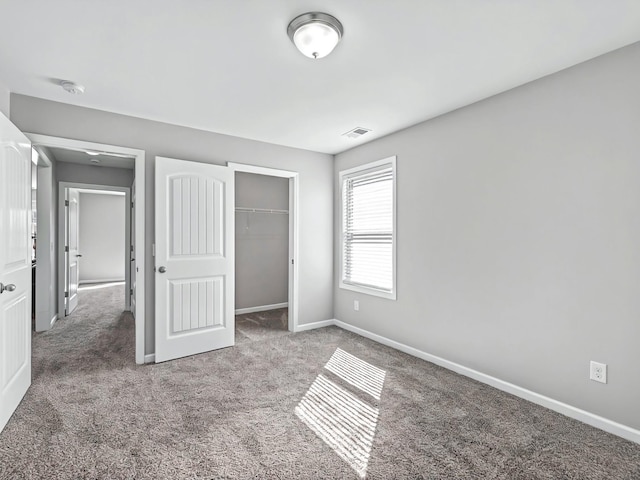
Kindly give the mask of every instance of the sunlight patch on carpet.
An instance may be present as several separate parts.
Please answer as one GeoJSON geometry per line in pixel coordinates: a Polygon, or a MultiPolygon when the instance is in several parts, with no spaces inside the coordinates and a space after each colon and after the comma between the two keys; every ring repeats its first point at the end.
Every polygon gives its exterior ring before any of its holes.
{"type": "Polygon", "coordinates": [[[382,391],[385,375],[385,371],[366,362],[338,348],[334,353],[329,361],[325,366],[325,368],[357,388],[373,396],[376,400],[380,400],[380,396],[382,391]]]}
{"type": "MultiPolygon", "coordinates": [[[[304,423],[361,477],[365,478],[379,414],[379,409],[332,381],[324,375],[320,373],[295,409],[296,416],[304,423]]],[[[386,372],[338,348],[325,366],[326,369],[351,385],[379,400],[382,390],[386,372]]]]}

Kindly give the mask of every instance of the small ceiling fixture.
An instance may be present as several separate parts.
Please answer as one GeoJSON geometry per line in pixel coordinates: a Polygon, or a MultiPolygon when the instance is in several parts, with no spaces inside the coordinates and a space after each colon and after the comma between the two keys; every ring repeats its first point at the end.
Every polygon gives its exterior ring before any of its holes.
{"type": "Polygon", "coordinates": [[[97,164],[101,163],[101,160],[98,158],[91,158],[90,161],[92,163],[97,164]]]}
{"type": "Polygon", "coordinates": [[[293,19],[288,26],[287,31],[289,37],[302,54],[310,58],[317,59],[325,57],[332,52],[342,37],[344,32],[342,24],[334,17],[326,13],[314,12],[310,12],[301,15],[293,19]]]}
{"type": "Polygon", "coordinates": [[[86,153],[87,154],[91,156],[96,156],[100,155],[100,152],[93,151],[87,150],[86,153]]]}
{"type": "Polygon", "coordinates": [[[63,89],[69,93],[74,94],[83,94],[85,90],[84,86],[71,81],[64,80],[60,82],[60,84],[63,89]]]}

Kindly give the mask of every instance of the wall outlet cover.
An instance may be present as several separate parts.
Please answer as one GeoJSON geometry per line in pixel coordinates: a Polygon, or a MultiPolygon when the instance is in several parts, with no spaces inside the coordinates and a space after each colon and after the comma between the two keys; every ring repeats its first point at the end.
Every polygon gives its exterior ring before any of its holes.
{"type": "Polygon", "coordinates": [[[590,379],[597,382],[603,383],[607,383],[607,364],[591,361],[590,364],[590,379]]]}

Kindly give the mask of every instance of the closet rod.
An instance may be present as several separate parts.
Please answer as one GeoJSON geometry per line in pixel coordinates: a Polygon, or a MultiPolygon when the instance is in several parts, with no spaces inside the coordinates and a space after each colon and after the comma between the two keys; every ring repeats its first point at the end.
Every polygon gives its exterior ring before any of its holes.
{"type": "Polygon", "coordinates": [[[287,210],[267,209],[257,208],[235,207],[235,212],[258,213],[282,214],[286,215],[290,212],[287,210]]]}

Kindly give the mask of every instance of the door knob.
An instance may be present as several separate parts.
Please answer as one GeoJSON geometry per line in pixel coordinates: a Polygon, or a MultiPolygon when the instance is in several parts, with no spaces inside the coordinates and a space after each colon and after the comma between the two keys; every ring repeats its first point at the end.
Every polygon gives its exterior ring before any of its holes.
{"type": "Polygon", "coordinates": [[[5,291],[9,292],[13,292],[16,288],[17,287],[13,284],[2,285],[4,284],[0,283],[0,284],[0,294],[4,292],[5,291]]]}
{"type": "Polygon", "coordinates": [[[82,254],[76,254],[76,257],[82,257],[82,254]]]}
{"type": "Polygon", "coordinates": [[[161,273],[165,273],[166,271],[166,267],[164,266],[160,266],[158,270],[160,274],[161,273]]]}

